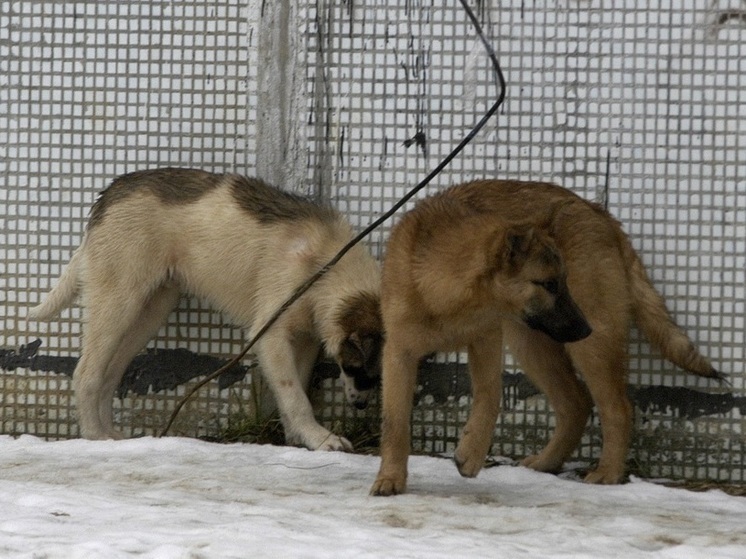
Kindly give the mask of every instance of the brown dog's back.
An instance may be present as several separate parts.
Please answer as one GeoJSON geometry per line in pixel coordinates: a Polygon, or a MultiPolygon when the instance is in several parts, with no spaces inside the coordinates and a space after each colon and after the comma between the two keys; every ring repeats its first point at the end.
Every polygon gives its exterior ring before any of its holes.
{"type": "Polygon", "coordinates": [[[441,214],[446,207],[453,217],[471,213],[488,215],[490,219],[513,223],[528,222],[547,229],[562,253],[568,270],[568,283],[571,293],[582,309],[587,312],[611,298],[618,299],[618,308],[625,310],[664,357],[680,367],[699,376],[721,378],[721,374],[698,352],[688,337],[671,319],[663,299],[651,283],[643,265],[617,220],[601,207],[579,197],[570,191],[552,184],[517,181],[495,181],[486,180],[472,182],[446,191],[433,198],[441,200],[432,205],[441,214]]]}

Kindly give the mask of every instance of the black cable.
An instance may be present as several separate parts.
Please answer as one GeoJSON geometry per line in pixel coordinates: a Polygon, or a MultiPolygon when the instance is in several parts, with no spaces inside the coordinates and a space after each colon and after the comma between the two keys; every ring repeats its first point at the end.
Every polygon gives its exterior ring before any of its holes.
{"type": "Polygon", "coordinates": [[[296,301],[317,281],[324,275],[352,248],[388,219],[416,194],[421,190],[453,160],[484,126],[504,101],[506,93],[506,83],[493,47],[484,35],[482,28],[474,13],[465,0],[460,1],[474,27],[491,60],[498,82],[500,89],[498,98],[472,129],[461,141],[426,177],[399,200],[387,211],[369,225],[348,243],[328,262],[294,291],[292,295],[284,302],[258,331],[243,350],[229,362],[203,379],[188,392],[176,407],[160,436],[166,435],[178,413],[189,398],[205,384],[216,378],[226,370],[237,364],[290,306],[296,301]]]}

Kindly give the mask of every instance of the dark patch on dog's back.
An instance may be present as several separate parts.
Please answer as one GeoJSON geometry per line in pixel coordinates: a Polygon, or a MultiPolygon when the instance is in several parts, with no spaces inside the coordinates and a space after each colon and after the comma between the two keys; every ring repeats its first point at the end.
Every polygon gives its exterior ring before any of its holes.
{"type": "Polygon", "coordinates": [[[320,221],[328,221],[337,215],[331,207],[320,205],[305,197],[273,187],[259,179],[234,176],[232,183],[232,195],[242,209],[248,212],[262,223],[269,224],[280,221],[289,221],[309,219],[316,219],[320,221]]]}
{"type": "Polygon", "coordinates": [[[161,169],[138,171],[123,175],[115,179],[108,188],[104,190],[92,208],[89,223],[89,228],[95,226],[102,221],[109,208],[137,192],[145,190],[155,195],[161,203],[168,205],[173,205],[193,203],[224,181],[226,176],[194,169],[165,168],[161,169]]]}
{"type": "Polygon", "coordinates": [[[206,194],[222,184],[227,184],[239,206],[261,222],[266,224],[284,220],[318,219],[320,221],[328,221],[336,215],[331,207],[317,204],[307,198],[273,187],[258,179],[234,175],[215,174],[195,169],[165,168],[159,169],[138,171],[117,177],[102,193],[92,208],[88,228],[95,226],[102,221],[109,208],[126,199],[137,192],[146,191],[156,196],[161,203],[167,205],[189,204],[197,201],[206,194]]]}

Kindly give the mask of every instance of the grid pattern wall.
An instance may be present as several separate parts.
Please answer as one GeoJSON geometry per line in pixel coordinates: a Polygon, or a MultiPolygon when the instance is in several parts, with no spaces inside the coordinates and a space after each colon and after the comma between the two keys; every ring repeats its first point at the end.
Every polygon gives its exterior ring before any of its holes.
{"type": "MultiPolygon", "coordinates": [[[[689,413],[707,402],[657,401],[636,409],[636,432],[632,455],[644,473],[706,479],[744,480],[744,321],[746,294],[746,140],[743,124],[746,113],[746,8],[740,2],[672,1],[645,6],[638,2],[617,2],[612,9],[599,2],[470,2],[493,44],[508,84],[506,103],[463,153],[432,182],[429,191],[478,177],[550,180],[605,205],[623,224],[678,324],[732,381],[729,389],[684,373],[663,359],[633,330],[630,366],[631,391],[664,386],[685,398],[726,398],[716,412],[689,413]]],[[[380,0],[366,3],[314,2],[307,3],[309,91],[312,182],[328,176],[331,196],[356,224],[366,225],[424,177],[450,151],[497,98],[498,90],[489,60],[460,3],[380,0]]],[[[542,449],[555,421],[542,397],[519,399],[507,388],[493,452],[520,457],[542,449]]],[[[423,451],[452,452],[468,410],[468,398],[454,398],[446,404],[424,397],[414,412],[414,442],[423,451]]],[[[601,440],[596,419],[577,456],[583,459],[597,457],[601,440]]],[[[391,222],[371,236],[373,248],[380,251],[391,222]]],[[[517,370],[508,355],[506,369],[517,370]]],[[[463,356],[440,356],[446,362],[463,356]]]]}

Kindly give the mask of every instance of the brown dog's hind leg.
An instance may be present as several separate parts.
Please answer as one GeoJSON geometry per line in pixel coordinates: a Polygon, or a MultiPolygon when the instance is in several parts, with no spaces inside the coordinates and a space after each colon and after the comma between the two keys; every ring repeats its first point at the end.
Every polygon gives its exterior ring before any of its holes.
{"type": "Polygon", "coordinates": [[[601,334],[595,332],[587,341],[591,343],[587,347],[584,341],[568,345],[568,352],[584,379],[599,413],[603,441],[601,456],[596,470],[589,472],[584,480],[589,483],[602,484],[617,484],[623,480],[626,457],[631,437],[633,421],[633,410],[626,391],[626,378],[627,348],[626,337],[614,344],[593,342],[592,337],[601,334]]]}
{"type": "Polygon", "coordinates": [[[547,336],[515,322],[506,323],[504,327],[505,341],[513,355],[531,381],[546,395],[555,414],[556,428],[547,446],[538,454],[526,457],[521,464],[538,471],[547,472],[557,472],[576,448],[581,438],[591,410],[592,404],[587,392],[576,376],[573,366],[562,344],[552,340],[547,336]]]}
{"type": "Polygon", "coordinates": [[[387,496],[400,494],[406,491],[407,465],[411,444],[410,425],[419,359],[408,350],[396,346],[394,333],[387,333],[387,340],[384,345],[382,359],[382,434],[380,450],[381,463],[377,478],[370,491],[370,495],[387,496]]]}
{"type": "Polygon", "coordinates": [[[491,336],[485,336],[471,344],[468,349],[469,369],[472,386],[473,402],[470,414],[454,456],[459,472],[463,477],[475,477],[483,466],[492,441],[496,422],[500,409],[502,381],[502,334],[499,330],[491,336]]]}

